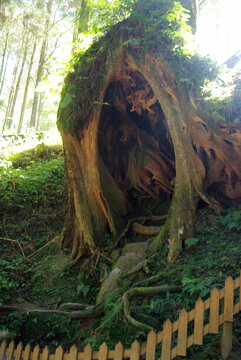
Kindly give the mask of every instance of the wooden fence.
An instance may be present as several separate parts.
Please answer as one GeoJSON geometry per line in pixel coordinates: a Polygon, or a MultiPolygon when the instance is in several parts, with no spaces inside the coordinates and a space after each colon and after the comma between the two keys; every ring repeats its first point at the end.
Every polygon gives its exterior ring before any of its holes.
{"type": "Polygon", "coordinates": [[[132,345],[130,349],[124,349],[120,342],[116,345],[114,350],[109,350],[105,343],[102,344],[97,352],[93,351],[90,345],[86,346],[83,352],[78,352],[76,346],[72,346],[69,352],[65,353],[60,345],[57,349],[54,354],[50,354],[47,346],[41,352],[37,345],[32,352],[29,344],[23,349],[21,342],[15,349],[14,342],[11,342],[8,347],[5,341],[1,343],[0,350],[0,360],[105,360],[110,359],[117,360],[121,360],[125,358],[132,360],[139,360],[144,354],[147,360],[156,360],[156,346],[161,343],[161,357],[157,360],[169,360],[173,359],[177,356],[186,356],[187,349],[194,345],[203,345],[203,337],[208,334],[218,334],[222,327],[222,331],[221,350],[223,359],[227,359],[232,349],[232,326],[233,318],[241,309],[241,272],[240,277],[234,280],[230,277],[226,280],[224,288],[219,291],[215,288],[211,291],[210,296],[206,301],[198,300],[195,305],[195,308],[189,312],[184,309],[180,312],[178,320],[173,323],[168,319],[164,324],[163,330],[157,334],[152,330],[148,335],[147,342],[141,346],[136,340],[132,345]]]}

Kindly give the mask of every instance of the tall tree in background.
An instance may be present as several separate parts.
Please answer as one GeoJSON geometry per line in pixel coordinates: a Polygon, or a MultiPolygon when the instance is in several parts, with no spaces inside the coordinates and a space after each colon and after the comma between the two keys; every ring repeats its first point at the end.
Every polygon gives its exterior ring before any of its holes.
{"type": "Polygon", "coordinates": [[[8,61],[8,57],[9,53],[7,54],[8,41],[9,35],[9,31],[7,31],[5,39],[4,50],[3,49],[2,61],[0,71],[0,97],[1,95],[3,86],[6,72],[7,65],[8,61]],[[6,54],[7,56],[7,60],[6,59],[6,54]]]}
{"type": "Polygon", "coordinates": [[[25,84],[25,88],[24,92],[23,99],[21,107],[21,111],[19,121],[17,133],[21,133],[22,129],[24,115],[26,104],[28,93],[30,83],[30,79],[33,63],[35,53],[36,49],[36,39],[34,43],[34,44],[30,61],[27,77],[25,84]]]}
{"type": "Polygon", "coordinates": [[[47,49],[47,45],[49,34],[49,29],[50,25],[53,0],[48,0],[46,7],[47,10],[46,15],[44,28],[43,37],[40,53],[38,67],[35,84],[35,89],[33,101],[31,117],[30,122],[30,126],[35,128],[37,123],[38,108],[40,99],[40,94],[37,89],[44,76],[44,68],[45,60],[47,49]]]}

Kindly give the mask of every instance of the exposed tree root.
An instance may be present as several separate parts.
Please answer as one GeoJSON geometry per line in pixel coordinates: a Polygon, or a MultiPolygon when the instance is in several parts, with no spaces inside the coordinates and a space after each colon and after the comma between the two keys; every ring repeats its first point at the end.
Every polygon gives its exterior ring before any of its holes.
{"type": "Polygon", "coordinates": [[[130,305],[129,301],[131,297],[136,296],[153,296],[161,294],[167,292],[167,291],[172,292],[177,292],[181,290],[183,288],[180,286],[170,286],[166,285],[168,286],[145,287],[138,287],[132,288],[127,291],[123,294],[123,308],[125,316],[129,323],[138,328],[145,331],[150,331],[154,329],[148,325],[140,322],[134,319],[130,314],[130,305]]]}
{"type": "MultiPolygon", "coordinates": [[[[27,314],[33,313],[50,314],[54,314],[59,315],[70,318],[74,320],[80,319],[91,318],[101,315],[104,311],[105,305],[105,301],[102,301],[100,304],[91,306],[89,305],[74,303],[65,303],[60,305],[58,309],[48,309],[40,307],[36,308],[36,304],[29,303],[19,304],[14,304],[4,305],[0,306],[0,316],[7,317],[9,313],[19,310],[24,312],[27,314]]],[[[167,292],[178,292],[183,288],[180,286],[172,286],[166,285],[168,286],[142,287],[135,287],[125,291],[122,297],[122,303],[125,316],[129,323],[136,327],[140,328],[141,330],[148,331],[153,329],[148,325],[140,322],[136,320],[131,316],[130,312],[130,301],[131,297],[138,296],[153,296],[161,294],[167,292]]],[[[149,280],[154,281],[153,277],[149,280]]]]}
{"type": "Polygon", "coordinates": [[[200,191],[197,193],[201,200],[202,200],[206,203],[207,203],[209,207],[213,210],[216,215],[219,215],[222,207],[218,201],[213,198],[212,198],[207,194],[203,191],[200,191]]]}
{"type": "MultiPolygon", "coordinates": [[[[128,220],[128,222],[125,228],[121,233],[117,239],[114,244],[109,246],[104,249],[109,251],[114,249],[118,246],[120,242],[125,236],[127,234],[131,227],[134,222],[139,221],[144,221],[142,222],[149,221],[157,221],[166,220],[168,216],[169,215],[160,215],[162,216],[152,215],[154,216],[146,217],[140,217],[142,216],[132,218],[128,220]]],[[[153,234],[153,232],[149,232],[151,233],[147,233],[147,235],[153,234]]],[[[160,230],[160,227],[159,229],[157,232],[161,231],[160,230]]],[[[139,223],[138,225],[140,225],[139,223]]]]}
{"type": "Polygon", "coordinates": [[[136,222],[133,222],[132,225],[132,230],[137,233],[143,235],[151,235],[157,233],[159,233],[161,230],[161,226],[145,226],[136,222]]]}
{"type": "Polygon", "coordinates": [[[139,281],[134,284],[135,287],[144,286],[148,286],[152,283],[154,283],[159,280],[163,278],[167,278],[167,276],[168,276],[175,272],[177,270],[169,270],[168,272],[163,270],[157,273],[157,274],[146,279],[142,280],[139,281]]]}

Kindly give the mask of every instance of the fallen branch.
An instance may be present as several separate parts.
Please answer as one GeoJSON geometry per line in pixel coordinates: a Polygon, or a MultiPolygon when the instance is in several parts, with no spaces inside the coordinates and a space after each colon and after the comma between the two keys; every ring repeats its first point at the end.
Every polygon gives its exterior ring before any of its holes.
{"type": "Polygon", "coordinates": [[[44,249],[45,248],[52,243],[56,241],[57,237],[56,237],[44,245],[28,256],[24,259],[21,261],[27,260],[33,257],[38,253],[44,249]]]}
{"type": "Polygon", "coordinates": [[[17,244],[19,247],[21,251],[23,257],[26,258],[25,254],[21,245],[19,241],[12,239],[1,237],[0,238],[2,240],[12,242],[17,244]]]}

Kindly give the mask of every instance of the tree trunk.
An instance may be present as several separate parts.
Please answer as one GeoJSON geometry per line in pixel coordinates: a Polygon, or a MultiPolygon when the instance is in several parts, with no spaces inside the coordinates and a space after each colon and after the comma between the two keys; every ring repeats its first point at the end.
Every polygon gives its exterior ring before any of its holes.
{"type": "Polygon", "coordinates": [[[30,82],[30,78],[32,69],[33,62],[36,48],[36,40],[34,44],[34,45],[30,62],[27,76],[23,98],[22,107],[21,105],[21,110],[18,127],[17,133],[21,133],[22,129],[24,115],[26,104],[28,93],[29,86],[30,82]]]}
{"type": "Polygon", "coordinates": [[[135,204],[142,204],[153,199],[171,198],[171,205],[165,225],[151,247],[156,248],[162,239],[166,239],[169,243],[168,261],[170,265],[176,260],[184,239],[193,236],[196,207],[200,199],[205,202],[217,212],[220,208],[220,203],[241,200],[241,164],[240,160],[241,148],[241,130],[237,126],[227,133],[225,125],[217,124],[213,127],[202,119],[192,98],[191,93],[186,91],[176,77],[175,70],[168,62],[163,60],[161,51],[155,49],[145,53],[139,50],[135,44],[126,46],[125,42],[132,38],[129,31],[124,39],[124,31],[118,28],[119,42],[110,32],[103,41],[111,48],[100,51],[102,43],[96,45],[91,51],[92,61],[88,60],[89,53],[75,67],[75,73],[68,75],[58,113],[58,123],[63,139],[68,185],[69,211],[61,241],[63,247],[72,246],[72,258],[73,264],[83,256],[87,256],[103,245],[103,234],[107,232],[112,235],[114,241],[133,212],[135,204]]]}
{"type": "MultiPolygon", "coordinates": [[[[3,123],[2,133],[4,132],[6,124],[9,120],[10,124],[12,124],[12,118],[10,118],[10,111],[12,106],[14,91],[15,86],[16,88],[16,82],[17,74],[19,66],[23,48],[24,42],[24,33],[23,36],[21,44],[20,51],[17,58],[16,64],[14,68],[12,81],[10,89],[8,98],[7,109],[5,114],[4,125],[3,123]]],[[[11,126],[12,125],[8,126],[11,127],[11,126]]]]}
{"type": "Polygon", "coordinates": [[[1,68],[0,73],[0,96],[2,91],[4,80],[6,69],[7,64],[8,60],[9,53],[8,52],[6,64],[5,63],[5,59],[7,51],[8,42],[9,32],[6,35],[5,43],[3,52],[1,68]]]}
{"type": "Polygon", "coordinates": [[[49,0],[47,4],[47,11],[45,23],[43,39],[41,47],[39,60],[38,67],[35,84],[35,89],[33,102],[32,107],[31,118],[30,123],[30,127],[36,128],[37,122],[37,115],[39,99],[40,95],[38,91],[36,90],[43,78],[44,72],[44,68],[46,53],[48,40],[49,32],[50,19],[53,0],[49,0]]]}
{"type": "Polygon", "coordinates": [[[7,58],[5,64],[3,75],[0,89],[0,97],[2,93],[2,92],[6,77],[6,74],[8,63],[10,53],[8,51],[7,58]]]}
{"type": "Polygon", "coordinates": [[[73,56],[76,52],[76,42],[78,39],[78,35],[82,33],[86,33],[88,31],[88,27],[90,15],[90,8],[88,5],[86,0],[82,0],[79,8],[78,6],[75,12],[75,18],[77,19],[74,24],[73,33],[73,37],[72,43],[73,45],[72,50],[73,56]]]}
{"type": "Polygon", "coordinates": [[[16,104],[17,99],[20,86],[22,78],[23,72],[25,65],[29,48],[29,35],[28,33],[26,40],[22,63],[18,77],[17,83],[16,86],[14,93],[13,99],[11,107],[9,114],[9,117],[12,118],[13,118],[16,104]]]}
{"type": "Polygon", "coordinates": [[[43,94],[41,93],[39,98],[38,111],[37,125],[36,128],[37,132],[39,129],[41,116],[41,112],[43,107],[43,94]]]}

